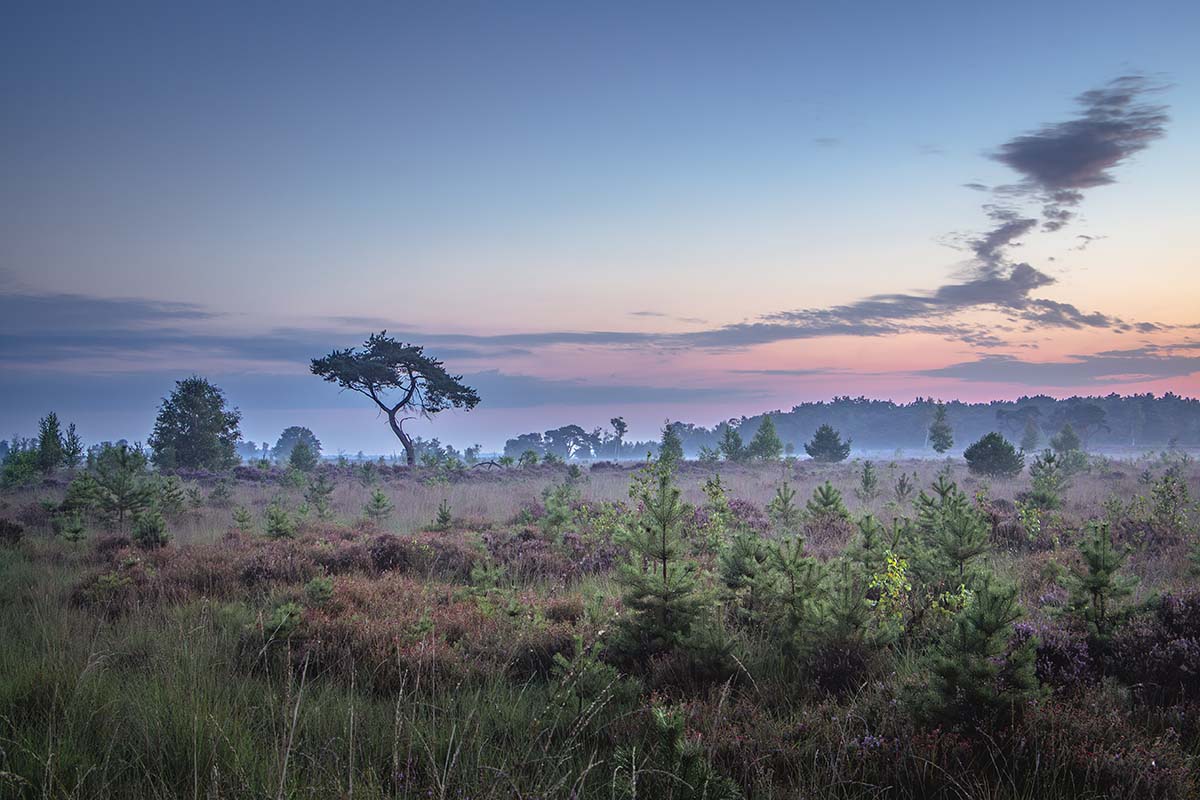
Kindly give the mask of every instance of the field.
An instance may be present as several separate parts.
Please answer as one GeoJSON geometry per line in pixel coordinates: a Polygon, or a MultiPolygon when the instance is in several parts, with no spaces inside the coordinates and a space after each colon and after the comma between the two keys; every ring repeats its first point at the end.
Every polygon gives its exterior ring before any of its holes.
{"type": "Polygon", "coordinates": [[[1089,460],[1050,503],[1029,502],[1030,476],[982,479],[958,461],[876,461],[877,486],[863,485],[862,463],[680,464],[670,479],[683,496],[671,568],[693,584],[679,619],[649,630],[655,608],[636,603],[630,577],[652,561],[629,534],[651,522],[657,475],[637,464],[454,469],[324,463],[308,474],[279,467],[240,467],[230,474],[135,475],[158,499],[169,538],[164,545],[133,533],[139,526],[72,499],[70,472],[0,496],[5,540],[0,545],[0,796],[24,798],[569,798],[873,798],[1194,797],[1200,789],[1200,596],[1193,574],[1200,470],[1187,456],[1167,455],[1135,461],[1089,460]],[[967,515],[986,532],[981,547],[956,550],[957,573],[928,548],[952,551],[931,501],[938,478],[962,490],[967,515]],[[1100,591],[1080,548],[1107,528],[1119,567],[1100,591]],[[1011,586],[1019,612],[988,631],[971,609],[1004,591],[1011,586]],[[827,481],[845,505],[808,503],[827,481]],[[782,589],[799,574],[812,579],[805,592],[782,589]],[[776,499],[784,484],[795,490],[793,504],[776,499]],[[1023,653],[1035,682],[1022,683],[1023,653]],[[915,491],[895,491],[902,474],[915,491]]]}

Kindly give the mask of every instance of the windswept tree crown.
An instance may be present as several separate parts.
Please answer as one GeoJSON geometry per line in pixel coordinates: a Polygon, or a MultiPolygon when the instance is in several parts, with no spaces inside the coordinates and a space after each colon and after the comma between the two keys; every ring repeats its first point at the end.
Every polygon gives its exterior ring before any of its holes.
{"type": "Polygon", "coordinates": [[[478,404],[479,398],[475,390],[461,383],[462,376],[447,373],[441,361],[424,354],[422,346],[400,342],[388,336],[386,330],[368,337],[363,347],[334,351],[325,357],[312,360],[311,371],[326,380],[369,397],[390,415],[406,409],[428,416],[452,407],[469,409],[478,404]],[[398,402],[389,402],[387,394],[400,391],[398,402]]]}

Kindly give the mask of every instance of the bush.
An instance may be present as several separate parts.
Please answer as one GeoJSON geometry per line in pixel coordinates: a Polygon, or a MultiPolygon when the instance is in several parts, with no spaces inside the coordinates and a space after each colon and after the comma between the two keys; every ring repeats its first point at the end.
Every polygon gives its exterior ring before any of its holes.
{"type": "Polygon", "coordinates": [[[165,546],[169,539],[165,520],[161,512],[154,508],[141,512],[134,520],[132,531],[132,538],[141,547],[149,549],[165,546]]]}
{"type": "Polygon", "coordinates": [[[0,519],[0,544],[10,546],[15,546],[21,541],[24,535],[24,526],[17,522],[6,519],[0,519]]]}
{"type": "Polygon", "coordinates": [[[1011,477],[1020,473],[1024,467],[1024,456],[999,433],[993,432],[987,434],[967,448],[963,454],[970,472],[977,474],[998,477],[1011,477]]]}
{"type": "Polygon", "coordinates": [[[851,448],[851,441],[842,442],[839,432],[827,424],[823,424],[815,432],[812,440],[804,445],[805,451],[814,461],[826,463],[835,463],[845,460],[849,455],[851,448]]]}

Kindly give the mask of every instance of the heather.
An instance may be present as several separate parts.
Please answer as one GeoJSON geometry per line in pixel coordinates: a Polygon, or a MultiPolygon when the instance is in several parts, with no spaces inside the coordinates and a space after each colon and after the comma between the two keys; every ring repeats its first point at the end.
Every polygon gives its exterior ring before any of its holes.
{"type": "Polygon", "coordinates": [[[318,461],[319,448],[298,435],[277,462],[225,468],[153,468],[135,451],[110,450],[0,493],[0,795],[16,797],[469,797],[872,798],[1193,797],[1200,788],[1200,592],[1195,580],[1200,467],[1179,452],[1119,462],[1091,455],[1068,469],[1051,453],[987,475],[959,460],[727,460],[466,465],[453,459],[417,466],[318,461]]]}

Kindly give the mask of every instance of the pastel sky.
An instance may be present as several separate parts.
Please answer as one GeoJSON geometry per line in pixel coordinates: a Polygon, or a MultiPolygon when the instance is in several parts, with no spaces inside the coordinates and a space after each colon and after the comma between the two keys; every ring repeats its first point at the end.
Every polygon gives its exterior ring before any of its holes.
{"type": "Polygon", "coordinates": [[[849,393],[907,401],[921,394],[966,400],[1139,391],[1200,394],[1200,206],[1200,3],[1180,2],[992,3],[7,3],[0,40],[0,430],[27,434],[48,409],[78,422],[86,439],[146,438],[158,402],[178,379],[197,372],[213,379],[242,411],[247,438],[272,441],[287,424],[309,425],[331,450],[391,452],[397,445],[370,407],[307,374],[309,359],[383,329],[424,346],[478,389],[483,401],[472,413],[448,412],[415,433],[497,448],[508,435],[574,422],[591,428],[623,413],[637,436],[653,436],[666,417],[704,423],[849,393]]]}

